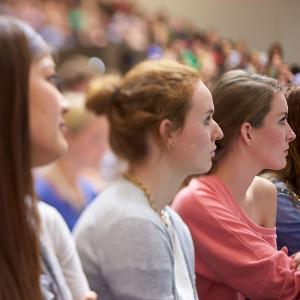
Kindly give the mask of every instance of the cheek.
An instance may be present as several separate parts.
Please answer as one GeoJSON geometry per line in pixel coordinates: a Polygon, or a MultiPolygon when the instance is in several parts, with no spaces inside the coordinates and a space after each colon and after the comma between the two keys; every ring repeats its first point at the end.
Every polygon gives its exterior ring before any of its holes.
{"type": "Polygon", "coordinates": [[[269,140],[270,148],[270,149],[274,149],[276,147],[284,147],[284,146],[286,142],[285,136],[285,132],[282,130],[273,130],[273,131],[269,133],[269,134],[265,136],[266,140],[269,140]]]}
{"type": "Polygon", "coordinates": [[[56,125],[56,119],[60,118],[61,111],[60,104],[60,100],[58,91],[52,86],[47,83],[42,82],[42,83],[36,85],[31,88],[30,93],[30,119],[34,122],[40,122],[41,125],[46,123],[48,119],[56,125]]]}

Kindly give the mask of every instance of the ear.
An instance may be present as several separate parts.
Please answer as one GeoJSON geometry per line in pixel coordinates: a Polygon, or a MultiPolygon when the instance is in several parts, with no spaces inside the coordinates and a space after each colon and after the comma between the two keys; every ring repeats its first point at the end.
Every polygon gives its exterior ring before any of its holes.
{"type": "Polygon", "coordinates": [[[244,122],[246,123],[243,123],[240,129],[240,132],[242,139],[246,145],[247,145],[251,146],[253,142],[253,128],[249,122],[244,122]]]}
{"type": "Polygon", "coordinates": [[[178,131],[174,130],[174,127],[172,123],[173,122],[168,119],[163,119],[165,120],[162,120],[159,126],[159,132],[162,142],[163,142],[167,149],[171,149],[175,148],[175,143],[177,132],[178,131]]]}

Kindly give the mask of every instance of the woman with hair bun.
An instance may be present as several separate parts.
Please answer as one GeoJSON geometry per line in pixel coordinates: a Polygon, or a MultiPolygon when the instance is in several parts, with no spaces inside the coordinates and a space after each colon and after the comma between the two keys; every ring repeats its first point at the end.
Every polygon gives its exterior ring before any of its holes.
{"type": "Polygon", "coordinates": [[[192,241],[188,230],[178,215],[168,206],[185,177],[195,173],[205,173],[210,169],[216,140],[222,138],[222,132],[212,118],[214,110],[211,94],[200,80],[197,72],[174,61],[160,60],[145,62],[137,65],[122,78],[112,77],[104,84],[96,86],[87,99],[87,107],[99,114],[107,115],[110,128],[109,137],[112,151],[119,157],[128,162],[128,170],[97,197],[82,215],[75,230],[75,236],[79,252],[89,283],[95,291],[101,293],[101,299],[120,299],[124,300],[145,299],[182,299],[191,300],[198,299],[194,279],[194,253],[192,241]]]}

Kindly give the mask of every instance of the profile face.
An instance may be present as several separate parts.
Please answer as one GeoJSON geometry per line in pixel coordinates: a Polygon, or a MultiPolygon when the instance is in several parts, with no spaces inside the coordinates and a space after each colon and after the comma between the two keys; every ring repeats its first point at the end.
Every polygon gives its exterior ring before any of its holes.
{"type": "Polygon", "coordinates": [[[47,55],[38,60],[33,62],[30,69],[29,82],[29,105],[30,127],[30,131],[32,158],[33,167],[45,165],[55,160],[65,153],[68,147],[64,136],[65,126],[63,115],[68,109],[68,105],[67,101],[58,90],[54,81],[56,72],[55,71],[55,64],[51,56],[47,55]]]}
{"type": "Polygon", "coordinates": [[[212,158],[214,157],[216,148],[215,141],[223,137],[223,133],[217,123],[213,119],[214,107],[211,94],[207,87],[201,82],[199,82],[196,87],[191,103],[191,110],[187,113],[184,126],[179,132],[175,142],[175,147],[173,153],[175,161],[174,161],[184,172],[186,176],[193,174],[200,174],[208,172],[212,165],[212,158]]]}
{"type": "Polygon", "coordinates": [[[262,126],[258,128],[254,128],[253,135],[253,154],[256,158],[256,161],[261,164],[259,168],[264,169],[279,170],[285,167],[286,163],[286,158],[288,154],[289,143],[295,139],[295,134],[292,130],[287,121],[288,107],[285,97],[282,93],[276,93],[273,99],[270,112],[266,115],[262,126]]]}
{"type": "Polygon", "coordinates": [[[99,166],[100,161],[105,152],[109,149],[108,134],[108,122],[106,118],[107,117],[90,115],[90,118],[81,130],[76,135],[68,134],[67,137],[69,148],[69,153],[76,157],[77,163],[83,166],[88,167],[92,167],[99,166]]]}

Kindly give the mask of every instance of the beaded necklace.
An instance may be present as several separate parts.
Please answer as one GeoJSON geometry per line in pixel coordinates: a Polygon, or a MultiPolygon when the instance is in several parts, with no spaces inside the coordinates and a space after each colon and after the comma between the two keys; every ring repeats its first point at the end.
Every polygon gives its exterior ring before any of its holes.
{"type": "Polygon", "coordinates": [[[160,217],[160,218],[164,224],[164,225],[168,227],[169,223],[169,219],[166,211],[163,208],[160,212],[155,206],[155,204],[153,199],[150,193],[147,189],[143,184],[143,183],[138,180],[137,178],[130,174],[128,173],[126,173],[122,176],[126,179],[132,183],[141,190],[144,194],[147,200],[149,205],[160,217]]]}
{"type": "Polygon", "coordinates": [[[290,185],[288,181],[285,181],[286,188],[280,188],[278,187],[276,188],[278,193],[281,193],[287,195],[291,197],[293,202],[294,202],[294,206],[300,209],[300,196],[298,194],[291,190],[290,185]]]}

